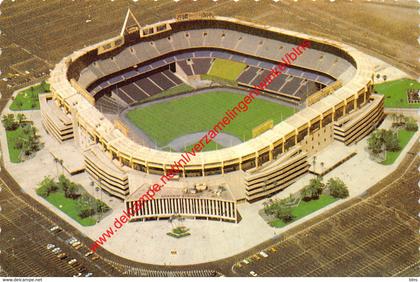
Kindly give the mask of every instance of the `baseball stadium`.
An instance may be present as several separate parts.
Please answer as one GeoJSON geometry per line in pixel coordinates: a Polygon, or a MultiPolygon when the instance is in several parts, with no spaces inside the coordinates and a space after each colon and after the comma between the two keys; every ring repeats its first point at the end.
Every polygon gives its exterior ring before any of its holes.
{"type": "Polygon", "coordinates": [[[238,223],[237,204],[267,198],[285,189],[308,172],[310,157],[335,141],[348,145],[356,143],[376,128],[383,118],[384,96],[373,94],[373,70],[362,53],[350,46],[326,39],[204,12],[179,14],[173,19],[142,26],[133,13],[128,10],[120,35],[76,51],[61,60],[50,73],[51,92],[39,97],[43,124],[49,133],[61,142],[74,139],[83,155],[86,170],[102,190],[124,201],[128,208],[148,187],[146,179],[162,177],[180,158],[182,152],[187,151],[231,108],[266,77],[284,56],[304,40],[311,41],[311,46],[267,86],[249,109],[225,128],[221,134],[186,164],[168,184],[171,188],[161,192],[132,218],[138,220],[168,218],[174,214],[199,219],[215,219],[238,223]]]}

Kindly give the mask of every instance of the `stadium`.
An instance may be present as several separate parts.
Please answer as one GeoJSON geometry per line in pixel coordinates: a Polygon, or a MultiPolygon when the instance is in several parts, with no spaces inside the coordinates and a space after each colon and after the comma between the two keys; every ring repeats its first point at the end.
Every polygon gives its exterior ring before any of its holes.
{"type": "Polygon", "coordinates": [[[268,197],[284,189],[308,172],[310,156],[337,140],[347,145],[357,142],[376,128],[383,117],[383,96],[372,94],[373,71],[363,54],[350,46],[321,38],[207,13],[190,13],[178,15],[173,19],[142,27],[129,10],[120,35],[105,41],[79,50],[64,58],[55,67],[50,75],[51,93],[39,97],[44,127],[60,142],[74,139],[84,157],[86,170],[101,189],[125,202],[128,208],[148,187],[148,180],[162,177],[180,157],[181,153],[197,141],[200,132],[205,132],[246,93],[260,83],[285,54],[305,40],[310,40],[311,46],[281,75],[276,77],[251,108],[223,131],[225,135],[211,144],[183,167],[177,177],[167,185],[172,188],[161,193],[136,214],[135,220],[167,218],[175,214],[201,219],[213,219],[238,222],[237,204],[246,201],[251,202],[268,197]]]}

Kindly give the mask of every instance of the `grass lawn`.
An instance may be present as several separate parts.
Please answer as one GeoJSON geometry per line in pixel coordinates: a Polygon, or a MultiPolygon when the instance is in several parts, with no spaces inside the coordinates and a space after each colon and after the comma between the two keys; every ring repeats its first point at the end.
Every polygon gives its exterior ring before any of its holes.
{"type": "Polygon", "coordinates": [[[385,96],[385,100],[384,103],[385,107],[396,108],[419,108],[420,104],[409,104],[407,98],[406,89],[420,89],[420,83],[414,80],[408,79],[402,79],[382,83],[374,86],[375,91],[385,96]]]}
{"type": "Polygon", "coordinates": [[[16,140],[25,136],[23,132],[23,128],[19,126],[16,130],[10,131],[6,131],[6,133],[8,148],[11,163],[20,163],[21,161],[20,157],[21,151],[20,149],[15,149],[16,140]]]}
{"type": "Polygon", "coordinates": [[[40,92],[41,93],[45,92],[46,90],[49,91],[49,86],[50,85],[46,84],[46,89],[40,84],[39,84],[27,89],[20,92],[16,95],[15,99],[10,106],[9,109],[14,111],[33,110],[39,110],[40,108],[38,96],[40,92]]]}
{"type": "Polygon", "coordinates": [[[232,80],[236,80],[237,78],[245,68],[246,64],[229,60],[217,58],[213,63],[211,68],[208,73],[209,75],[224,78],[222,79],[232,80]]]}
{"type": "Polygon", "coordinates": [[[193,90],[195,89],[186,84],[181,84],[173,87],[162,92],[152,96],[145,99],[145,101],[150,100],[154,100],[157,98],[165,97],[169,97],[177,94],[180,93],[188,92],[193,90]]]}
{"type": "MultiPolygon", "coordinates": [[[[176,99],[170,101],[154,104],[144,108],[135,109],[127,113],[127,117],[136,126],[142,130],[161,147],[165,146],[174,139],[184,135],[199,132],[204,132],[211,129],[224,117],[227,110],[232,108],[245,97],[239,94],[223,91],[217,91],[176,99]]],[[[252,128],[270,119],[276,124],[292,115],[294,111],[293,108],[282,105],[261,99],[255,99],[249,106],[248,111],[239,113],[222,131],[244,140],[252,139],[252,128]]]]}
{"type": "Polygon", "coordinates": [[[408,131],[403,129],[401,130],[400,130],[398,135],[399,143],[401,147],[401,150],[394,152],[387,152],[386,154],[386,158],[382,163],[382,164],[387,165],[393,164],[396,159],[397,159],[401,152],[416,132],[412,131],[408,131]]]}
{"type": "Polygon", "coordinates": [[[286,226],[288,224],[298,220],[330,204],[336,201],[337,199],[329,195],[322,194],[318,200],[313,200],[308,202],[302,201],[300,203],[298,207],[292,208],[292,213],[295,217],[293,221],[288,223],[284,223],[281,219],[277,219],[271,222],[270,223],[271,226],[279,228],[286,226]]]}
{"type": "Polygon", "coordinates": [[[49,202],[75,220],[83,226],[91,226],[95,224],[97,220],[93,217],[82,218],[78,215],[79,211],[78,205],[77,204],[77,200],[70,199],[65,197],[64,193],[65,192],[60,190],[51,194],[45,199],[49,202]]]}

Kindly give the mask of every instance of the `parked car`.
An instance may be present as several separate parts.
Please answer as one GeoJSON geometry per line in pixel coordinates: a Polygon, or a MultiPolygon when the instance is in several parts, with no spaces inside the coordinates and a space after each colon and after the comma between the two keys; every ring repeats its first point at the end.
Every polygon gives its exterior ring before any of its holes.
{"type": "Polygon", "coordinates": [[[252,271],[250,271],[250,274],[254,277],[258,276],[258,274],[256,272],[252,271]]]}
{"type": "Polygon", "coordinates": [[[67,244],[71,245],[79,240],[75,239],[77,238],[72,237],[68,239],[67,238],[66,243],[69,243],[67,244]]]}
{"type": "Polygon", "coordinates": [[[93,276],[93,273],[88,273],[84,276],[86,277],[90,277],[93,276]]]}
{"type": "Polygon", "coordinates": [[[70,259],[72,260],[68,261],[68,264],[71,265],[75,264],[77,261],[76,259],[70,259]]]}
{"type": "Polygon", "coordinates": [[[51,250],[51,249],[55,248],[55,245],[53,244],[47,244],[47,250],[51,250]]]}
{"type": "Polygon", "coordinates": [[[67,259],[67,254],[63,252],[63,253],[58,254],[57,257],[61,260],[65,259],[66,257],[67,259]]]}
{"type": "Polygon", "coordinates": [[[263,257],[265,258],[268,257],[268,254],[263,251],[262,250],[259,254],[263,257]]]}
{"type": "Polygon", "coordinates": [[[61,248],[57,247],[52,250],[52,251],[54,254],[58,254],[61,250],[61,248]]]}
{"type": "Polygon", "coordinates": [[[100,256],[94,255],[92,256],[92,260],[96,260],[100,258],[98,257],[100,256]]]}
{"type": "Polygon", "coordinates": [[[58,226],[56,225],[50,228],[50,232],[57,233],[63,230],[58,226]]]}
{"type": "Polygon", "coordinates": [[[80,242],[78,241],[75,242],[71,244],[73,248],[74,247],[76,249],[78,249],[82,246],[80,242]]]}
{"type": "Polygon", "coordinates": [[[86,253],[85,256],[85,257],[89,257],[90,256],[94,254],[92,253],[94,252],[90,251],[86,253]]]}

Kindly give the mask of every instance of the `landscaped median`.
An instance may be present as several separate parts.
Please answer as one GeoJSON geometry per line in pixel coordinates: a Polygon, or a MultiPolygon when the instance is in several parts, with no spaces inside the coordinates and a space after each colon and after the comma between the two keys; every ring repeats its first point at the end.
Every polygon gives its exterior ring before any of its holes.
{"type": "Polygon", "coordinates": [[[340,199],[348,197],[349,193],[347,187],[341,179],[337,178],[332,178],[324,185],[322,178],[318,177],[310,180],[309,184],[304,187],[299,193],[292,195],[285,199],[269,200],[264,203],[264,209],[259,213],[272,227],[281,228],[325,207],[340,199]]]}
{"type": "Polygon", "coordinates": [[[109,211],[110,209],[106,204],[88,194],[82,186],[72,182],[63,175],[61,175],[56,182],[51,177],[45,177],[43,181],[38,186],[36,193],[42,197],[83,226],[91,226],[96,224],[97,218],[103,216],[103,214],[109,211]]]}
{"type": "Polygon", "coordinates": [[[28,121],[25,115],[21,114],[13,115],[15,114],[7,114],[2,117],[2,123],[6,131],[7,143],[10,161],[13,163],[19,163],[27,159],[32,157],[41,147],[37,130],[30,121],[28,121]]]}
{"type": "Polygon", "coordinates": [[[407,144],[416,133],[418,129],[417,120],[411,117],[407,117],[401,114],[391,114],[390,117],[392,120],[392,129],[378,129],[371,133],[367,141],[368,143],[368,148],[371,158],[377,162],[386,165],[393,164],[407,144]]]}
{"type": "Polygon", "coordinates": [[[44,81],[42,83],[32,86],[26,89],[19,92],[16,97],[12,97],[12,103],[9,108],[10,110],[15,111],[36,110],[40,110],[39,98],[39,94],[42,93],[49,92],[50,88],[49,84],[44,81]]]}
{"type": "Polygon", "coordinates": [[[408,98],[407,91],[411,89],[420,89],[420,83],[414,80],[405,78],[406,79],[401,79],[392,81],[388,81],[383,83],[377,84],[373,87],[376,93],[384,95],[384,106],[387,108],[420,108],[420,103],[409,103],[408,98]]]}

